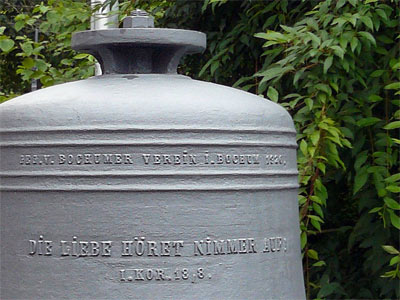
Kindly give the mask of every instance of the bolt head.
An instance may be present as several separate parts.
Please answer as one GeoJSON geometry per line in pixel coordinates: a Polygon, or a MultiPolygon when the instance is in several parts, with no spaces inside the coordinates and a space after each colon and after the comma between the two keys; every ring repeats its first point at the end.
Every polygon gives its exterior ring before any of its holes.
{"type": "Polygon", "coordinates": [[[124,20],[123,23],[123,27],[126,28],[153,28],[154,26],[154,18],[147,13],[146,11],[138,9],[135,10],[131,12],[131,16],[127,16],[124,20]]]}
{"type": "Polygon", "coordinates": [[[131,16],[149,16],[149,14],[145,11],[140,9],[136,9],[131,12],[131,16]]]}
{"type": "Polygon", "coordinates": [[[150,16],[144,17],[140,16],[136,16],[132,17],[129,16],[125,18],[123,22],[123,27],[126,28],[153,28],[154,26],[154,18],[150,16]]]}

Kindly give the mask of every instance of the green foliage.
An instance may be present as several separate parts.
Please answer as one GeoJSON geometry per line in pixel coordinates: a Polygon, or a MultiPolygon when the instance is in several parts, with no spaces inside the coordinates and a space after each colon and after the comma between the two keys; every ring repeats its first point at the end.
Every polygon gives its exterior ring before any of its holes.
{"type": "Polygon", "coordinates": [[[58,1],[52,0],[32,6],[28,12],[12,10],[12,6],[8,7],[8,15],[15,15],[11,20],[13,25],[9,27],[0,26],[0,63],[2,67],[0,71],[0,102],[28,91],[33,80],[37,80],[39,85],[44,87],[69,81],[88,77],[94,74],[93,58],[88,55],[77,54],[70,48],[71,32],[88,29],[91,12],[85,1],[68,0],[58,1]],[[38,42],[33,41],[36,27],[39,31],[39,37],[38,42]]]}
{"type": "MultiPolygon", "coordinates": [[[[400,254],[399,250],[398,250],[393,247],[388,245],[385,245],[381,247],[388,253],[395,256],[390,259],[389,265],[394,267],[395,268],[389,271],[388,271],[383,275],[380,277],[395,279],[397,278],[400,279],[400,254]]],[[[397,204],[397,209],[399,209],[398,207],[399,203],[395,203],[397,204]]]]}
{"type": "MultiPolygon", "coordinates": [[[[120,1],[120,21],[134,8],[145,9],[154,15],[158,26],[199,30],[208,33],[208,46],[203,56],[188,56],[178,72],[197,78],[240,88],[270,99],[286,107],[293,117],[298,133],[298,160],[300,188],[299,197],[301,237],[307,298],[347,298],[360,299],[399,298],[400,260],[399,250],[400,208],[399,138],[400,116],[399,1],[356,0],[294,1],[281,0],[267,1],[232,1],[220,0],[186,1],[146,0],[120,1]]],[[[28,91],[32,79],[39,79],[44,86],[87,77],[93,74],[93,57],[83,54],[77,54],[69,48],[71,32],[88,28],[90,10],[84,1],[61,0],[35,4],[31,10],[22,12],[8,11],[6,16],[12,16],[13,26],[0,27],[0,97],[7,98],[28,91]],[[40,38],[38,43],[33,42],[34,27],[40,27],[40,38]]]]}
{"type": "Polygon", "coordinates": [[[300,215],[303,241],[302,246],[306,255],[304,267],[309,296],[317,294],[317,298],[332,297],[366,298],[399,297],[399,281],[377,281],[378,276],[398,278],[398,258],[394,257],[388,265],[387,258],[380,245],[388,243],[397,244],[400,225],[398,196],[399,190],[398,132],[392,129],[400,128],[398,104],[399,77],[398,38],[396,31],[398,24],[399,10],[395,3],[391,6],[379,2],[349,1],[322,1],[305,13],[305,17],[291,26],[281,25],[279,31],[268,30],[254,36],[264,40],[264,56],[274,52],[281,53],[273,61],[269,62],[255,75],[261,79],[259,90],[263,91],[274,87],[282,96],[281,103],[291,111],[299,133],[298,137],[300,148],[298,160],[302,187],[300,195],[300,215]],[[331,234],[336,231],[343,232],[343,225],[350,224],[351,231],[347,238],[347,252],[341,249],[346,245],[337,242],[329,249],[337,253],[333,257],[322,247],[330,238],[323,238],[321,243],[309,238],[324,233],[324,222],[338,228],[325,230],[331,234]],[[352,257],[352,251],[356,251],[363,258],[358,267],[339,264],[345,256],[352,257]],[[308,260],[318,260],[318,256],[311,246],[321,249],[319,254],[329,263],[323,272],[308,260]],[[351,219],[338,218],[341,213],[351,214],[351,219]],[[393,270],[387,271],[391,266],[396,266],[393,270]],[[342,191],[334,191],[339,186],[342,191]],[[356,278],[363,278],[362,283],[356,278]],[[334,270],[340,266],[341,270],[334,270]]]}

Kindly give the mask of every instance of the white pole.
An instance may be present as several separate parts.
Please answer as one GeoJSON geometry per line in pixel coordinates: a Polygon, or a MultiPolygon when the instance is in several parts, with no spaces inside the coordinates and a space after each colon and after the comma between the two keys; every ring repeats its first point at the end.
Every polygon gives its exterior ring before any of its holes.
{"type": "MultiPolygon", "coordinates": [[[[91,18],[91,30],[95,30],[111,28],[118,28],[118,14],[115,13],[111,15],[107,15],[112,11],[117,11],[119,4],[117,0],[112,7],[107,6],[102,9],[95,11],[91,18]]],[[[95,64],[95,76],[102,75],[102,71],[99,63],[97,61],[95,64]]],[[[91,7],[94,8],[99,4],[103,5],[106,0],[91,0],[91,7]]]]}

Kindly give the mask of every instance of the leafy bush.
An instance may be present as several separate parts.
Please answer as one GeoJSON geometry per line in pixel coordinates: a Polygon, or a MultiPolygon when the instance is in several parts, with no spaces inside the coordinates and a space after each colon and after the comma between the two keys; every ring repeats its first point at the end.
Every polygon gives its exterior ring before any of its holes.
{"type": "Polygon", "coordinates": [[[400,278],[398,258],[392,258],[388,266],[389,256],[384,250],[392,254],[399,254],[391,247],[382,245],[390,244],[398,246],[400,219],[397,212],[400,208],[396,195],[399,191],[398,132],[400,125],[398,108],[400,89],[399,77],[400,61],[398,57],[398,31],[399,8],[375,1],[323,1],[307,12],[304,17],[292,26],[281,25],[279,31],[267,31],[255,35],[265,41],[264,55],[279,53],[273,61],[269,62],[255,75],[261,77],[259,90],[266,90],[271,99],[281,102],[293,115],[299,133],[298,138],[300,149],[298,160],[302,187],[300,193],[300,213],[302,233],[302,244],[306,256],[304,266],[309,295],[312,288],[319,289],[316,297],[376,298],[399,297],[399,282],[395,280],[386,280],[380,277],[400,278]],[[315,269],[325,265],[324,271],[315,269]],[[323,260],[319,260],[318,252],[323,260]]]}
{"type": "Polygon", "coordinates": [[[85,2],[81,1],[65,0],[61,1],[49,0],[46,5],[42,3],[31,6],[9,6],[2,8],[6,10],[4,24],[12,22],[13,26],[0,26],[0,62],[1,66],[0,73],[0,101],[16,96],[29,91],[32,81],[38,81],[38,85],[45,87],[72,80],[87,78],[93,75],[94,69],[94,60],[91,56],[84,54],[76,54],[70,47],[71,36],[72,32],[88,29],[91,11],[85,2]],[[38,29],[38,41],[35,43],[35,29],[38,29]]]}

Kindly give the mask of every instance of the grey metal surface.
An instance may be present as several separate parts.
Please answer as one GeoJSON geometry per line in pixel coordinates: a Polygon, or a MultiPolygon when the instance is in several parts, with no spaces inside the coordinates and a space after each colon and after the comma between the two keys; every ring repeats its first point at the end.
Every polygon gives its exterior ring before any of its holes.
{"type": "Polygon", "coordinates": [[[149,74],[153,73],[164,74],[176,74],[177,67],[182,56],[186,54],[198,53],[204,51],[206,47],[206,37],[204,33],[188,30],[160,28],[154,28],[154,19],[145,12],[140,10],[132,11],[132,15],[124,19],[124,28],[114,29],[93,30],[78,32],[73,35],[71,43],[72,48],[78,51],[94,55],[99,62],[102,68],[103,74],[149,74]]]}
{"type": "Polygon", "coordinates": [[[289,114],[279,105],[251,94],[223,86],[197,81],[181,75],[163,74],[115,74],[101,76],[48,88],[19,97],[0,105],[1,187],[1,299],[304,299],[298,223],[296,151],[295,131],[289,114]]]}
{"type": "Polygon", "coordinates": [[[74,34],[72,40],[72,48],[76,50],[94,55],[101,65],[104,74],[112,74],[116,73],[123,74],[169,73],[175,74],[180,60],[183,55],[201,52],[205,49],[206,43],[206,39],[205,34],[194,31],[177,29],[155,28],[120,28],[118,29],[109,29],[79,32],[74,34]]]}

